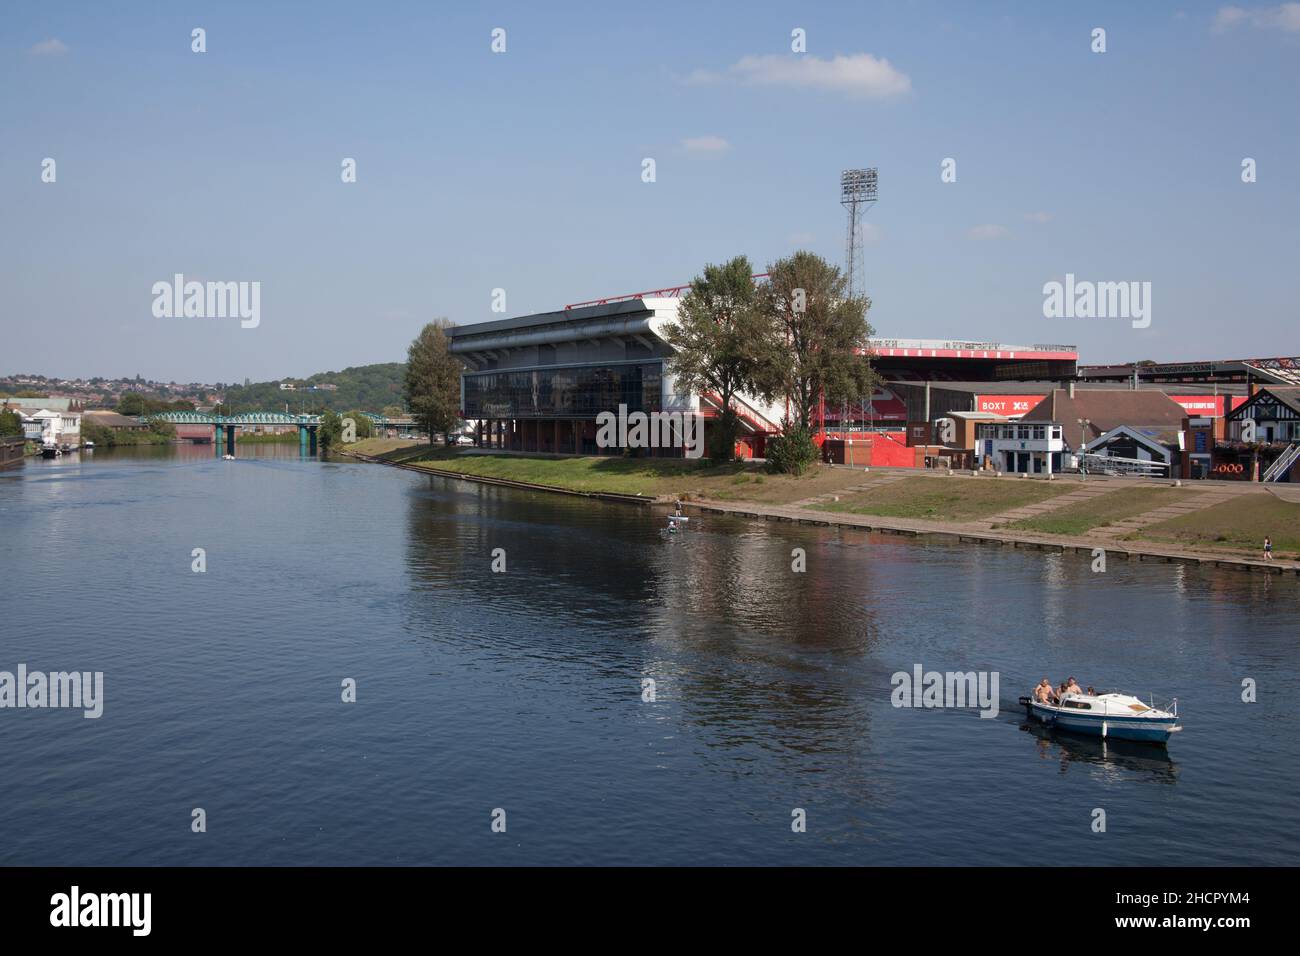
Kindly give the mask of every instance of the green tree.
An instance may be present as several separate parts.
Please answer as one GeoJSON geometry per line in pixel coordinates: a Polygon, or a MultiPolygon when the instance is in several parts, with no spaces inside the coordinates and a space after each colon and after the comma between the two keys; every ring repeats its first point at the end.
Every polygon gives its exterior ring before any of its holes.
{"type": "Polygon", "coordinates": [[[359,410],[354,410],[347,413],[343,418],[350,418],[354,422],[355,430],[355,437],[358,439],[364,439],[372,437],[373,431],[373,424],[370,418],[368,417],[359,410]]]}
{"type": "Polygon", "coordinates": [[[2,409],[0,412],[0,437],[19,436],[24,434],[20,416],[16,413],[7,409],[2,409]]]}
{"type": "Polygon", "coordinates": [[[322,451],[328,451],[333,445],[341,443],[342,433],[342,420],[339,414],[331,410],[326,410],[322,415],[317,434],[318,445],[322,451]]]}
{"type": "Polygon", "coordinates": [[[116,444],[116,433],[108,427],[84,418],[81,429],[81,437],[83,442],[88,441],[99,447],[111,447],[116,444]]]}
{"type": "Polygon", "coordinates": [[[711,394],[719,400],[720,413],[712,431],[710,458],[714,460],[732,460],[740,424],[732,403],[738,392],[747,391],[769,399],[768,386],[780,377],[773,365],[775,340],[770,321],[759,308],[760,298],[752,279],[753,269],[747,257],[740,255],[721,265],[706,265],[701,276],[696,276],[678,308],[676,321],[665,328],[664,338],[675,350],[667,362],[668,371],[675,375],[679,389],[711,394]]]}
{"type": "Polygon", "coordinates": [[[769,470],[774,472],[801,475],[818,459],[819,450],[809,429],[786,419],[783,423],[782,433],[769,439],[767,445],[767,458],[769,470]]]}
{"type": "Polygon", "coordinates": [[[384,406],[382,410],[382,416],[389,418],[396,418],[403,417],[405,413],[401,406],[392,404],[384,406]]]}
{"type": "Polygon", "coordinates": [[[832,404],[860,400],[871,393],[879,381],[866,352],[873,331],[867,320],[870,299],[848,295],[846,278],[837,267],[811,253],[800,251],[769,266],[769,282],[761,288],[762,309],[782,345],[777,361],[764,367],[763,373],[774,377],[759,383],[762,390],[788,397],[794,424],[811,433],[820,399],[832,404]]]}
{"type": "Polygon", "coordinates": [[[416,420],[429,436],[431,441],[435,432],[449,433],[459,426],[460,378],[462,363],[449,352],[450,340],[446,331],[453,326],[446,318],[439,318],[425,325],[408,349],[404,388],[406,403],[416,420]]]}

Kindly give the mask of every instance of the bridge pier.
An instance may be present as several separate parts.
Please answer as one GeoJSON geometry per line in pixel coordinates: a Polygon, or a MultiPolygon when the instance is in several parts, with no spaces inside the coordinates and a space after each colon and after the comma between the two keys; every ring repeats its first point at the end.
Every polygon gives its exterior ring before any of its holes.
{"type": "Polygon", "coordinates": [[[214,426],[214,438],[213,442],[214,452],[214,457],[221,457],[223,447],[225,443],[225,436],[226,426],[217,422],[214,426]]]}
{"type": "Polygon", "coordinates": [[[313,457],[318,454],[317,435],[317,426],[311,425],[299,424],[299,449],[301,457],[313,457]]]}
{"type": "Polygon", "coordinates": [[[234,456],[236,444],[236,435],[238,426],[231,424],[226,426],[226,454],[234,456]]]}

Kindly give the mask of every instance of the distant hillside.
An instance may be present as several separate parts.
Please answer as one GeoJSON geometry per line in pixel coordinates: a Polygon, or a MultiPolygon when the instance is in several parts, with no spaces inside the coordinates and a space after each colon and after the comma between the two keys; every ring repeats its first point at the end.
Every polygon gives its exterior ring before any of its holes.
{"type": "Polygon", "coordinates": [[[234,412],[255,410],[270,411],[283,410],[287,402],[291,413],[300,411],[312,412],[330,409],[337,411],[361,410],[378,412],[388,405],[404,406],[402,384],[405,371],[405,363],[381,363],[316,374],[304,379],[288,378],[271,382],[252,383],[246,386],[231,385],[226,388],[226,403],[234,412]],[[333,384],[337,390],[306,390],[310,385],[333,384]],[[280,382],[291,383],[298,387],[293,391],[281,390],[280,382]]]}

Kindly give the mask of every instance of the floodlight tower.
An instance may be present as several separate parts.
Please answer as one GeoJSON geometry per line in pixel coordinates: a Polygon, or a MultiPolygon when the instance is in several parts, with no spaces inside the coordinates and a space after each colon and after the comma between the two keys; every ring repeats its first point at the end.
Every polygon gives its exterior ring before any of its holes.
{"type": "Polygon", "coordinates": [[[848,211],[848,220],[846,248],[846,273],[849,296],[856,296],[864,291],[862,287],[864,278],[862,262],[861,219],[863,212],[876,202],[878,185],[876,168],[844,170],[841,175],[841,203],[848,211]]]}

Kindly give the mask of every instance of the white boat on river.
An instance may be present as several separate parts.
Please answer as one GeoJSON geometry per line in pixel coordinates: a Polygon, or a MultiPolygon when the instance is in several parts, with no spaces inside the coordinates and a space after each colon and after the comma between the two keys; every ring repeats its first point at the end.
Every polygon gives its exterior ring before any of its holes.
{"type": "Polygon", "coordinates": [[[1183,729],[1178,723],[1176,698],[1171,704],[1171,710],[1160,709],[1135,697],[1119,693],[1106,693],[1098,695],[1067,694],[1054,704],[1041,703],[1030,697],[1021,697],[1020,702],[1025,705],[1030,716],[1055,729],[1104,738],[1146,741],[1165,744],[1172,734],[1183,729]]]}

